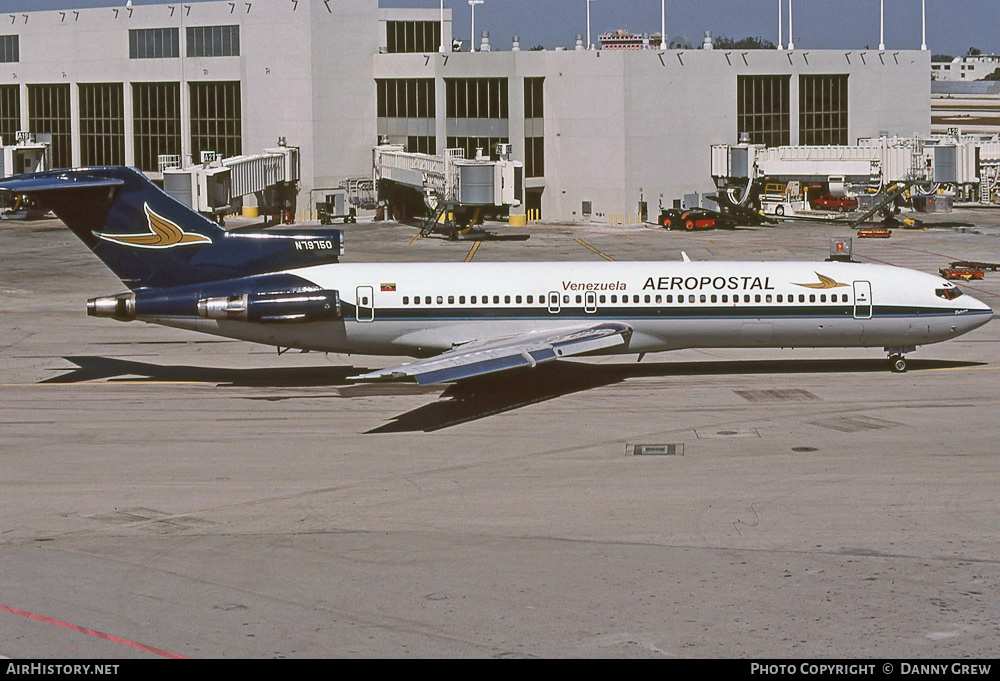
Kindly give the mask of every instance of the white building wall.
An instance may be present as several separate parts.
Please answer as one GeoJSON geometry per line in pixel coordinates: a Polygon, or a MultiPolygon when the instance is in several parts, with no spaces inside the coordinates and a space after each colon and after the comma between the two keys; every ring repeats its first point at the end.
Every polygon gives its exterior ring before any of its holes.
{"type": "Polygon", "coordinates": [[[740,75],[790,75],[790,144],[799,144],[798,76],[844,74],[848,76],[848,141],[887,132],[891,135],[927,134],[930,130],[929,54],[920,51],[886,52],[804,51],[668,51],[662,54],[658,51],[578,52],[546,52],[544,61],[546,154],[543,214],[578,220],[583,201],[593,201],[594,221],[607,221],[605,216],[636,212],[641,199],[654,211],[662,193],[665,206],[691,192],[709,193],[714,190],[710,176],[710,148],[712,144],[737,143],[737,80],[740,75]]]}
{"type": "MultiPolygon", "coordinates": [[[[191,152],[186,83],[202,80],[237,80],[241,82],[244,153],[254,153],[276,144],[279,135],[302,150],[302,204],[311,188],[335,186],[344,177],[368,174],[377,131],[375,78],[434,78],[436,83],[436,132],[439,151],[445,148],[447,133],[444,78],[506,77],[509,85],[509,132],[516,159],[524,160],[523,78],[544,77],[545,177],[525,179],[526,188],[543,188],[542,209],[546,219],[583,220],[582,202],[592,202],[593,212],[587,219],[607,223],[609,215],[635,213],[642,197],[653,213],[661,194],[666,205],[690,192],[711,193],[710,146],[737,142],[737,78],[741,75],[790,75],[791,144],[798,144],[798,77],[802,74],[848,74],[848,138],[930,133],[930,67],[928,51],[755,50],[751,51],[699,50],[491,52],[475,53],[384,54],[386,20],[439,20],[439,10],[379,10],[376,0],[301,0],[294,2],[215,2],[111,8],[31,12],[0,32],[20,34],[20,62],[0,67],[0,82],[22,85],[22,119],[27,124],[26,83],[69,83],[73,85],[92,82],[125,82],[126,161],[133,162],[130,82],[181,81],[184,152],[191,152]],[[183,55],[186,26],[240,24],[241,57],[189,59],[183,55]],[[181,58],[128,60],[128,28],[180,27],[181,58]]],[[[450,12],[446,12],[445,41],[452,39],[450,12]]],[[[74,161],[79,159],[78,127],[74,129],[74,161]]]]}

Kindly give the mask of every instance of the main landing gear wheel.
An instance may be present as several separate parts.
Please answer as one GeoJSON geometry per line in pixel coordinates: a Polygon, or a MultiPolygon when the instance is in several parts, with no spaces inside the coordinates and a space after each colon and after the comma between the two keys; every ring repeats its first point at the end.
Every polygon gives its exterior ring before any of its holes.
{"type": "Polygon", "coordinates": [[[891,355],[888,359],[891,371],[898,373],[906,372],[906,359],[901,355],[891,355]]]}

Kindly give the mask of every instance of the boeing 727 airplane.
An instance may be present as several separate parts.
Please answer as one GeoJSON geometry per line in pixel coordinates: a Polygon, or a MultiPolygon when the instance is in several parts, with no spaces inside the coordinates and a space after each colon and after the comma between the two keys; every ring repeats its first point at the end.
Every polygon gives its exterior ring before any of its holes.
{"type": "Polygon", "coordinates": [[[894,371],[905,371],[905,354],[922,345],[951,339],[978,328],[994,317],[989,307],[937,276],[892,266],[847,262],[604,262],[340,264],[344,233],[326,228],[289,233],[223,229],[161,191],[136,169],[110,167],[55,171],[0,180],[0,190],[39,197],[129,288],[128,292],[88,300],[88,314],[125,321],[137,320],[287,348],[344,353],[409,356],[415,361],[355,376],[358,380],[411,379],[421,384],[440,383],[585,354],[642,354],[685,348],[883,347],[894,371]]]}

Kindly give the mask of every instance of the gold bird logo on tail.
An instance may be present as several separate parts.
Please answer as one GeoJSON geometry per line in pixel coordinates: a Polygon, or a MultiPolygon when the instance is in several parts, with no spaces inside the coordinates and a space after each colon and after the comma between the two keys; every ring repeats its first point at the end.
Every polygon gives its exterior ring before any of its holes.
{"type": "Polygon", "coordinates": [[[111,234],[94,232],[95,236],[101,239],[122,245],[139,248],[162,249],[178,246],[206,243],[212,243],[211,239],[200,234],[186,232],[173,222],[156,213],[149,207],[148,203],[144,203],[144,210],[147,217],[149,228],[148,232],[137,234],[111,234]]]}
{"type": "Polygon", "coordinates": [[[850,285],[844,283],[840,283],[829,277],[822,275],[817,272],[816,275],[819,279],[818,283],[793,283],[796,285],[807,288],[816,289],[828,289],[840,287],[846,287],[850,285]]]}

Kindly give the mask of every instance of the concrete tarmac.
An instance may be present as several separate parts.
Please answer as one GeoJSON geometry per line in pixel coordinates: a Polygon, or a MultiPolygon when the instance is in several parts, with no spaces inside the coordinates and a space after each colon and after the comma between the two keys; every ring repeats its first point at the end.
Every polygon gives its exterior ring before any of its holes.
{"type": "MultiPolygon", "coordinates": [[[[542,657],[687,658],[995,658],[1000,606],[997,482],[1000,478],[1000,320],[950,342],[918,348],[904,374],[889,373],[882,350],[688,350],[645,357],[578,359],[444,389],[401,384],[354,385],[344,377],[389,364],[392,358],[297,353],[149,325],[86,317],[86,298],[120,292],[124,286],[57,221],[0,224],[0,656],[15,658],[542,657]],[[673,445],[674,455],[628,455],[640,444],[673,445]]],[[[853,234],[847,227],[786,222],[779,226],[688,234],[636,227],[529,225],[526,242],[449,243],[392,223],[347,225],[346,261],[585,260],[725,259],[824,259],[830,237],[853,234]]],[[[896,230],[890,240],[855,239],[855,257],[933,272],[955,260],[1000,261],[1000,210],[968,210],[927,218],[936,225],[923,231],[896,230]]],[[[961,286],[1000,312],[1000,272],[961,286]]]]}

